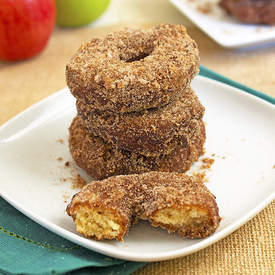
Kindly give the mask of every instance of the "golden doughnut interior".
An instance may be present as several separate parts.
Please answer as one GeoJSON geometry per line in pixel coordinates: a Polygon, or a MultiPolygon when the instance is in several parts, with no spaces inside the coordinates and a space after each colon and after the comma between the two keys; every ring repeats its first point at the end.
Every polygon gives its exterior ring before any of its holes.
{"type": "Polygon", "coordinates": [[[74,220],[77,231],[88,237],[91,237],[97,240],[108,239],[115,239],[122,241],[124,236],[127,234],[131,225],[141,219],[150,221],[153,226],[157,227],[159,226],[171,232],[177,232],[181,237],[200,238],[207,237],[214,233],[220,222],[219,210],[216,203],[214,195],[208,190],[206,186],[197,181],[193,178],[181,173],[153,172],[148,173],[116,176],[110,177],[101,181],[94,181],[84,186],[82,190],[74,196],[67,208],[67,212],[74,220]]]}
{"type": "Polygon", "coordinates": [[[77,231],[84,235],[88,237],[93,237],[99,240],[104,239],[110,239],[117,238],[121,233],[122,229],[120,216],[111,209],[93,208],[87,206],[83,206],[78,208],[75,220],[77,231]]]}
{"type": "Polygon", "coordinates": [[[157,210],[151,218],[154,223],[159,224],[165,225],[172,228],[196,228],[198,231],[200,227],[202,230],[206,224],[211,222],[208,211],[199,207],[192,205],[185,205],[181,207],[174,206],[157,210]]]}

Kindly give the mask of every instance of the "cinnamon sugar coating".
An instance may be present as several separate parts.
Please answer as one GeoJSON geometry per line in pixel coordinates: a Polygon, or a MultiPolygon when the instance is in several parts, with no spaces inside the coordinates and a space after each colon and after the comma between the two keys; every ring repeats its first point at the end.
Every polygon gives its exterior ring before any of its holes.
{"type": "Polygon", "coordinates": [[[179,96],[190,83],[194,76],[198,73],[199,67],[199,54],[197,45],[188,35],[184,26],[180,25],[163,24],[147,30],[133,29],[126,29],[122,31],[111,33],[102,39],[95,38],[88,42],[82,45],[66,66],[66,75],[67,83],[72,94],[77,98],[90,105],[90,108],[103,111],[124,112],[140,111],[145,109],[157,107],[165,105],[179,96]]]}
{"type": "Polygon", "coordinates": [[[181,237],[200,238],[204,238],[214,233],[220,222],[219,211],[214,196],[203,184],[196,182],[194,178],[178,173],[150,172],[149,173],[118,176],[111,177],[102,181],[98,181],[92,182],[84,187],[81,191],[74,196],[67,208],[68,215],[72,216],[76,225],[78,231],[86,236],[99,240],[104,239],[116,239],[121,241],[129,229],[132,222],[141,219],[150,221],[153,226],[159,226],[171,232],[177,232],[181,237]]]}
{"type": "Polygon", "coordinates": [[[189,86],[185,92],[181,95],[177,101],[174,101],[162,107],[145,110],[138,112],[123,113],[103,112],[96,111],[78,99],[76,106],[79,114],[82,118],[90,132],[94,135],[103,138],[106,142],[111,143],[117,148],[126,150],[148,156],[158,156],[162,154],[170,154],[179,145],[179,141],[183,146],[186,141],[191,139],[196,129],[190,126],[197,125],[204,113],[204,108],[195,94],[189,86]]]}
{"type": "Polygon", "coordinates": [[[93,136],[86,127],[82,119],[78,115],[73,121],[69,129],[69,144],[71,153],[73,158],[80,167],[87,171],[88,174],[97,179],[103,179],[110,176],[124,174],[138,174],[151,171],[179,172],[183,172],[189,169],[192,163],[197,160],[203,151],[203,146],[205,139],[205,127],[203,121],[201,120],[196,121],[197,125],[189,125],[193,130],[193,135],[187,140],[179,140],[172,151],[168,154],[163,154],[153,157],[147,157],[138,153],[128,151],[116,148],[109,143],[106,143],[102,138],[93,136]]]}

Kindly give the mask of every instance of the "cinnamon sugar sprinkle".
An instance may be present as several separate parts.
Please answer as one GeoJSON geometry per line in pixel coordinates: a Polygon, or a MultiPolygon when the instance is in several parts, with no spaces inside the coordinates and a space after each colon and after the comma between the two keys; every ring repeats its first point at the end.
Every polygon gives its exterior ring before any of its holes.
{"type": "Polygon", "coordinates": [[[206,176],[206,172],[205,171],[201,172],[193,173],[192,176],[194,177],[195,181],[202,184],[208,182],[208,178],[206,176]]]}
{"type": "MultiPolygon", "coordinates": [[[[59,180],[59,182],[64,183],[66,182],[71,183],[71,188],[74,189],[81,189],[85,184],[86,186],[86,181],[77,173],[75,168],[69,161],[65,161],[67,162],[64,162],[64,168],[69,169],[69,175],[64,177],[60,177],[59,180]]],[[[57,159],[58,161],[62,161],[63,159],[62,157],[58,157],[57,159]]]]}
{"type": "Polygon", "coordinates": [[[202,163],[203,163],[201,167],[203,169],[210,169],[213,164],[215,160],[210,158],[204,158],[203,160],[202,158],[202,163]]]}
{"type": "Polygon", "coordinates": [[[56,141],[61,144],[64,144],[64,140],[62,139],[57,139],[56,141]]]}
{"type": "Polygon", "coordinates": [[[72,189],[81,189],[86,185],[86,181],[78,174],[77,173],[76,177],[73,178],[72,185],[72,189]]]}
{"type": "Polygon", "coordinates": [[[64,193],[63,198],[65,203],[67,203],[69,198],[69,195],[65,194],[64,193]]]}
{"type": "MultiPolygon", "coordinates": [[[[199,171],[193,172],[192,173],[193,178],[194,176],[195,181],[202,184],[207,182],[210,180],[207,178],[206,171],[208,169],[210,169],[213,164],[215,160],[211,158],[207,157],[206,157],[201,160],[202,163],[200,167],[199,166],[199,171]]],[[[210,155],[213,157],[216,156],[214,153],[210,155]]]]}

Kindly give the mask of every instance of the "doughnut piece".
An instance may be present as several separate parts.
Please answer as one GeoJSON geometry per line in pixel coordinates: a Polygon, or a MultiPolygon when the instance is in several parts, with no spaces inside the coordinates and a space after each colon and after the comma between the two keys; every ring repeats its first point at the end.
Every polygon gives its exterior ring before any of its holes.
{"type": "Polygon", "coordinates": [[[214,197],[204,185],[195,181],[195,179],[184,174],[177,173],[149,172],[150,173],[116,176],[100,181],[92,182],[84,187],[81,191],[74,196],[67,208],[68,215],[72,216],[76,226],[77,231],[86,236],[97,240],[108,239],[115,239],[122,241],[133,221],[137,221],[138,219],[149,220],[154,227],[159,226],[171,232],[177,232],[181,237],[200,238],[204,238],[214,233],[220,222],[219,211],[214,197]]]}
{"type": "Polygon", "coordinates": [[[186,140],[183,142],[180,140],[171,153],[161,155],[154,157],[147,157],[140,154],[124,150],[114,148],[112,144],[104,142],[102,138],[93,136],[87,129],[82,119],[78,115],[73,121],[69,129],[69,143],[71,154],[77,165],[83,169],[95,179],[103,179],[110,176],[124,174],[138,174],[151,171],[179,172],[183,172],[189,169],[192,163],[197,160],[203,151],[203,146],[205,139],[205,127],[203,121],[199,120],[197,125],[193,125],[194,133],[190,140],[186,140]]]}
{"type": "Polygon", "coordinates": [[[258,24],[262,24],[275,25],[275,0],[222,0],[219,4],[222,8],[226,10],[227,13],[236,17],[240,21],[245,23],[258,24]]]}
{"type": "Polygon", "coordinates": [[[176,98],[190,83],[194,76],[198,73],[199,67],[199,53],[197,45],[188,35],[185,28],[181,25],[168,25],[160,25],[148,30],[132,29],[126,29],[122,31],[112,33],[101,39],[96,38],[85,44],[79,49],[66,66],[66,77],[68,86],[72,94],[78,99],[80,99],[94,109],[103,111],[124,112],[140,111],[145,109],[157,107],[165,105],[176,98]]]}
{"type": "Polygon", "coordinates": [[[131,187],[133,191],[133,184],[126,178],[122,178],[120,181],[120,185],[126,188],[120,188],[116,181],[111,181],[107,179],[107,185],[102,181],[93,182],[83,187],[81,191],[74,196],[70,204],[68,205],[67,210],[68,215],[72,216],[76,225],[77,231],[87,237],[91,237],[98,240],[107,239],[116,239],[122,241],[125,234],[128,231],[131,224],[133,211],[132,206],[129,202],[128,191],[129,193],[131,187]]]}
{"type": "Polygon", "coordinates": [[[189,86],[185,92],[181,95],[177,101],[172,102],[165,106],[142,111],[138,112],[122,113],[105,112],[95,111],[78,99],[76,106],[79,114],[82,118],[90,132],[94,135],[103,138],[106,142],[111,143],[117,148],[126,150],[148,156],[158,156],[162,154],[170,154],[179,144],[180,139],[182,146],[194,133],[194,129],[189,126],[192,120],[196,123],[196,120],[200,120],[204,113],[204,108],[195,94],[189,86]]]}

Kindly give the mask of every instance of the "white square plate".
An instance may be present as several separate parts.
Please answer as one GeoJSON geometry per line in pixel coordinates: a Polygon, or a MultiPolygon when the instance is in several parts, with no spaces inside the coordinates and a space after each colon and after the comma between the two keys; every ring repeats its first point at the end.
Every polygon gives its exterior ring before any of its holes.
{"type": "MultiPolygon", "coordinates": [[[[49,97],[13,118],[0,128],[0,195],[20,211],[43,226],[65,238],[94,251],[122,259],[137,261],[156,261],[170,259],[192,253],[210,245],[231,233],[249,220],[275,198],[275,145],[275,128],[274,124],[275,112],[275,106],[263,100],[234,88],[209,79],[198,76],[191,84],[206,109],[205,117],[207,136],[205,147],[206,151],[205,156],[215,155],[215,161],[211,169],[207,171],[208,182],[207,186],[217,198],[217,202],[223,219],[216,233],[206,239],[198,240],[184,240],[174,234],[169,235],[166,231],[152,227],[148,224],[143,222],[132,227],[128,235],[123,243],[115,241],[97,241],[86,239],[76,232],[72,219],[66,215],[65,210],[67,203],[64,198],[70,198],[76,191],[71,186],[70,180],[63,182],[62,178],[70,178],[72,168],[64,168],[64,161],[72,162],[67,143],[68,128],[72,119],[75,115],[75,101],[66,88],[61,91],[49,97]],[[57,140],[64,139],[64,145],[57,140]],[[58,160],[61,156],[63,161],[58,160]]],[[[193,170],[197,169],[195,164],[193,170]]]]}
{"type": "Polygon", "coordinates": [[[275,26],[269,26],[248,24],[242,23],[230,16],[221,8],[217,5],[220,0],[168,0],[173,4],[195,24],[210,37],[223,47],[231,48],[235,48],[259,44],[266,42],[275,41],[275,26]],[[208,13],[203,13],[198,9],[206,5],[212,5],[208,13]]]}

